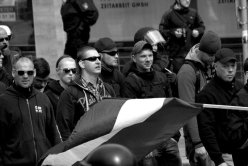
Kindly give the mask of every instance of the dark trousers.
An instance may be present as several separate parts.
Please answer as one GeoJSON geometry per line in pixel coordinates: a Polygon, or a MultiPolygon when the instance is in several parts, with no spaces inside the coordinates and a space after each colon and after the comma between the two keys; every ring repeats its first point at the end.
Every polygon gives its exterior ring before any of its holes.
{"type": "Polygon", "coordinates": [[[248,166],[248,148],[246,149],[237,151],[237,152],[232,153],[232,155],[233,161],[235,166],[248,166]]]}
{"type": "Polygon", "coordinates": [[[139,165],[144,166],[182,166],[182,163],[179,152],[178,143],[175,141],[171,139],[169,139],[161,144],[157,149],[153,151],[154,155],[154,157],[150,157],[143,159],[139,165]]]}
{"type": "Polygon", "coordinates": [[[67,35],[67,40],[65,46],[64,54],[69,55],[74,59],[78,58],[77,57],[77,50],[82,47],[88,44],[89,38],[90,29],[80,29],[80,28],[75,30],[71,32],[68,32],[67,35]]]}
{"type": "Polygon", "coordinates": [[[159,166],[182,166],[182,163],[181,158],[179,152],[178,144],[175,140],[171,139],[169,139],[169,140],[165,142],[157,149],[158,153],[158,155],[156,157],[157,161],[159,166]]]}

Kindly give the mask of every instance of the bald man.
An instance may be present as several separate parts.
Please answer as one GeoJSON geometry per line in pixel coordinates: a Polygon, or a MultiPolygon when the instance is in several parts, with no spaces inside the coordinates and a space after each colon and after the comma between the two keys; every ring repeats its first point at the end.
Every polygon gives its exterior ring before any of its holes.
{"type": "Polygon", "coordinates": [[[18,57],[13,64],[13,69],[12,73],[15,81],[15,83],[0,96],[0,145],[0,165],[9,166],[13,165],[18,166],[24,165],[27,166],[36,165],[39,158],[50,148],[61,142],[60,136],[56,124],[51,104],[47,96],[33,88],[32,84],[36,73],[32,60],[26,57],[18,57]]]}
{"type": "Polygon", "coordinates": [[[63,55],[57,60],[56,65],[56,71],[59,78],[59,80],[53,80],[50,82],[48,84],[45,89],[45,93],[49,98],[53,106],[53,110],[55,111],[55,115],[56,115],[57,105],[60,96],[64,89],[67,89],[68,85],[74,80],[76,72],[76,64],[75,60],[68,55],[63,55]]]}

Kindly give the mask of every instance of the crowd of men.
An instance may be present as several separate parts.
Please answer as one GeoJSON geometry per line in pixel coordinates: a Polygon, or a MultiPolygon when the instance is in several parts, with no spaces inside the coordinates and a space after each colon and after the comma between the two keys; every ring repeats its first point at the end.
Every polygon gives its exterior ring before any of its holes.
{"type": "MultiPolygon", "coordinates": [[[[57,144],[67,140],[80,118],[90,109],[92,105],[106,98],[140,98],[177,97],[189,103],[201,103],[240,106],[248,106],[248,84],[244,85],[235,77],[237,69],[237,58],[232,50],[228,48],[222,48],[220,37],[211,30],[205,31],[205,26],[202,20],[195,10],[189,8],[190,0],[176,0],[169,11],[163,15],[158,29],[146,27],[137,30],[134,36],[134,45],[130,54],[130,61],[125,64],[122,71],[119,70],[119,54],[117,44],[109,37],[100,38],[92,46],[88,45],[89,34],[81,42],[74,45],[79,39],[84,37],[85,30],[89,33],[89,27],[96,22],[98,15],[97,11],[87,18],[90,26],[80,25],[76,32],[66,25],[66,30],[69,37],[66,46],[65,55],[59,57],[56,63],[56,71],[59,79],[55,80],[49,77],[50,71],[49,62],[43,58],[35,58],[31,56],[24,56],[19,52],[10,50],[11,31],[7,25],[0,25],[0,165],[32,166],[36,164],[41,156],[49,149],[57,144]],[[78,37],[78,34],[81,26],[85,27],[78,37]],[[92,16],[93,21],[89,21],[92,16]]],[[[242,166],[248,166],[248,113],[244,111],[220,109],[203,109],[198,116],[191,119],[184,127],[185,142],[187,155],[191,166],[225,166],[229,165],[242,166]]],[[[163,141],[160,146],[149,153],[138,164],[144,166],[181,166],[182,162],[179,154],[178,141],[181,133],[177,131],[171,139],[163,141]]],[[[244,74],[248,74],[248,59],[244,63],[244,74]]],[[[79,20],[71,16],[66,19],[73,18],[79,20]]],[[[94,4],[92,9],[96,10],[94,4]]]]}

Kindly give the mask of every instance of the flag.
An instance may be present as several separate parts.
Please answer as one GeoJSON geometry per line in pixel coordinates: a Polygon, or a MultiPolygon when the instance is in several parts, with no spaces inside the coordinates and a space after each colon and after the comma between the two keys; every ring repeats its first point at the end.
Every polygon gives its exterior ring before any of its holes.
{"type": "Polygon", "coordinates": [[[46,155],[42,165],[71,165],[83,159],[93,150],[102,144],[111,143],[115,143],[123,145],[132,151],[138,160],[142,159],[146,155],[157,147],[164,141],[171,138],[187,121],[200,112],[201,108],[178,99],[174,98],[151,98],[147,99],[105,99],[91,107],[89,111],[81,117],[68,140],[60,144],[49,150],[48,155],[46,155]]]}

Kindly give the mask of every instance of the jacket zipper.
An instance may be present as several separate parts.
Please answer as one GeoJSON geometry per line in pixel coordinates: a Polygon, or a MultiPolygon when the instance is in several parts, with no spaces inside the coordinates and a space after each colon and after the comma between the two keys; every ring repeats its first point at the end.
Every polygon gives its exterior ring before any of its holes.
{"type": "Polygon", "coordinates": [[[34,134],[34,129],[32,121],[30,107],[28,99],[26,99],[26,100],[28,107],[29,116],[32,130],[32,134],[34,147],[35,157],[35,162],[37,162],[38,155],[37,154],[36,144],[34,134]]]}

